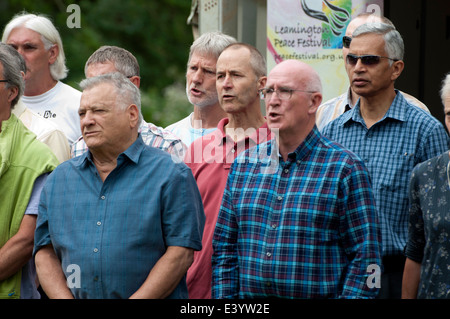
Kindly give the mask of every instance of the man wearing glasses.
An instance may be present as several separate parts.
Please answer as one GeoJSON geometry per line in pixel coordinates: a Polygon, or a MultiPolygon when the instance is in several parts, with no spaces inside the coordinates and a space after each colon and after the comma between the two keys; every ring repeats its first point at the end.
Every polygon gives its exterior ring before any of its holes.
{"type": "Polygon", "coordinates": [[[442,124],[428,113],[412,105],[394,87],[395,80],[400,76],[404,66],[403,58],[404,48],[402,37],[393,26],[379,22],[360,25],[354,32],[346,58],[346,67],[352,89],[360,98],[354,107],[324,127],[323,134],[345,146],[362,158],[370,173],[382,229],[384,273],[381,278],[380,298],[400,298],[402,274],[405,260],[403,252],[408,236],[408,185],[411,172],[415,165],[440,154],[449,149],[449,138],[442,124]]]}
{"type": "MultiPolygon", "coordinates": [[[[323,103],[318,109],[316,115],[316,124],[321,131],[325,126],[327,124],[345,112],[351,109],[356,103],[359,97],[350,86],[346,93],[331,99],[323,103]]],[[[390,25],[395,28],[393,24],[389,19],[369,13],[362,13],[353,19],[348,25],[346,30],[346,34],[343,38],[343,47],[342,51],[345,64],[351,41],[353,32],[356,28],[365,23],[380,22],[390,25]]],[[[428,108],[420,101],[414,97],[404,92],[400,91],[409,103],[410,103],[429,112],[428,108]]]]}
{"type": "Polygon", "coordinates": [[[286,60],[275,66],[269,75],[261,96],[265,99],[267,123],[271,130],[278,130],[280,136],[246,151],[236,159],[231,167],[213,238],[213,275],[212,298],[265,298],[269,297],[288,298],[375,298],[379,289],[370,282],[368,270],[371,265],[381,265],[380,235],[374,198],[368,173],[362,162],[356,155],[334,142],[322,136],[315,125],[315,113],[322,100],[320,77],[310,66],[297,60],[286,60]],[[255,154],[276,154],[275,170],[266,171],[267,159],[255,158],[255,154]]]}

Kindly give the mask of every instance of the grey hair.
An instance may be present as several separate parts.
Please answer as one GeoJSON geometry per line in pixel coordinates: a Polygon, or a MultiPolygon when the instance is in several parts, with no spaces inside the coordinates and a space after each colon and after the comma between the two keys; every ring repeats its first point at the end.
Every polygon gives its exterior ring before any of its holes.
{"type": "Polygon", "coordinates": [[[124,110],[130,105],[132,104],[136,105],[139,111],[138,127],[142,121],[141,102],[141,98],[139,89],[125,76],[118,72],[114,72],[84,79],[80,84],[80,88],[84,91],[92,88],[102,84],[111,84],[115,88],[116,98],[116,105],[124,110]]]}
{"type": "Polygon", "coordinates": [[[134,76],[140,76],[140,69],[139,64],[135,56],[131,53],[125,49],[115,46],[102,46],[98,49],[90,56],[85,65],[84,71],[86,75],[87,67],[93,64],[112,62],[114,65],[116,70],[121,73],[125,76],[129,77],[134,76]]]}
{"type": "Polygon", "coordinates": [[[3,67],[3,73],[2,78],[9,81],[5,83],[5,88],[17,87],[18,93],[16,97],[12,100],[11,105],[12,110],[16,104],[23,94],[25,87],[25,83],[22,74],[25,63],[23,57],[12,47],[4,43],[0,43],[0,62],[3,67]]]}
{"type": "Polygon", "coordinates": [[[188,63],[189,63],[193,54],[196,53],[204,55],[211,55],[217,59],[222,51],[229,45],[238,41],[233,37],[225,34],[219,31],[214,31],[212,32],[208,32],[203,34],[194,41],[191,46],[189,54],[188,63]]]}
{"type": "Polygon", "coordinates": [[[377,23],[369,20],[372,20],[369,18],[376,19],[377,19],[383,23],[392,26],[394,29],[395,27],[395,26],[392,21],[384,16],[381,16],[374,13],[366,12],[364,12],[359,14],[353,19],[360,18],[366,18],[369,22],[367,23],[377,23]]]}
{"type": "Polygon", "coordinates": [[[12,20],[7,24],[3,32],[2,41],[6,43],[11,31],[16,28],[23,26],[40,34],[41,34],[41,39],[46,50],[48,50],[54,45],[58,45],[59,51],[56,61],[50,67],[50,71],[51,75],[54,80],[61,80],[67,77],[68,71],[66,65],[66,61],[61,37],[55,26],[53,24],[50,19],[43,15],[28,14],[25,11],[14,16],[12,20]]]}
{"type": "Polygon", "coordinates": [[[267,72],[266,67],[266,62],[264,56],[260,53],[258,49],[251,45],[246,43],[237,42],[229,45],[224,50],[244,48],[248,49],[250,53],[250,63],[253,70],[257,78],[259,78],[263,76],[266,76],[267,72]]]}
{"type": "Polygon", "coordinates": [[[448,98],[450,98],[450,72],[446,74],[446,75],[442,82],[442,86],[440,91],[440,95],[442,103],[443,104],[445,104],[445,100],[448,98]]]}
{"type": "MultiPolygon", "coordinates": [[[[403,60],[404,54],[404,43],[402,38],[399,32],[393,26],[383,23],[366,23],[356,28],[352,35],[353,38],[366,34],[372,33],[382,35],[385,42],[385,49],[387,54],[389,58],[397,60],[403,60]]],[[[390,59],[390,65],[392,62],[390,59]]]]}

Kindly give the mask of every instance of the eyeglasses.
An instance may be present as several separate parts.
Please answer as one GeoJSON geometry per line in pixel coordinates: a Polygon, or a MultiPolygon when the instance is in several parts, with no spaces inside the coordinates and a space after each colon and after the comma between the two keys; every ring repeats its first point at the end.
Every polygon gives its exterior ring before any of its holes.
{"type": "Polygon", "coordinates": [[[278,98],[283,100],[287,100],[291,98],[293,92],[295,91],[309,93],[314,93],[314,91],[310,91],[291,89],[282,88],[277,90],[270,88],[265,88],[260,90],[260,93],[261,99],[271,99],[272,96],[274,92],[275,92],[278,98]]]}
{"type": "Polygon", "coordinates": [[[363,55],[359,56],[352,54],[347,54],[347,58],[346,59],[348,64],[353,66],[357,64],[358,59],[361,59],[362,64],[363,64],[367,66],[373,65],[377,65],[379,63],[382,58],[387,59],[394,61],[398,61],[398,59],[393,59],[388,57],[373,55],[363,55]]]}
{"type": "Polygon", "coordinates": [[[350,44],[352,40],[352,38],[348,36],[344,36],[343,39],[343,47],[345,48],[349,48],[350,44]]]}
{"type": "Polygon", "coordinates": [[[0,82],[9,82],[9,80],[0,80],[0,82]]]}

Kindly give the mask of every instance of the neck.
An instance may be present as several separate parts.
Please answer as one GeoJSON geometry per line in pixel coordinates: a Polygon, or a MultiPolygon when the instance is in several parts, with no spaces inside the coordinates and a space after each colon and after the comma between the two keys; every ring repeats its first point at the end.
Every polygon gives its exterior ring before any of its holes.
{"type": "Polygon", "coordinates": [[[288,154],[294,152],[299,146],[303,142],[313,129],[315,124],[315,117],[313,122],[309,123],[299,131],[298,130],[294,131],[287,131],[279,132],[279,136],[277,139],[280,154],[285,162],[288,158],[288,154]]]}
{"type": "Polygon", "coordinates": [[[395,91],[393,90],[385,91],[381,94],[373,96],[369,96],[363,97],[361,95],[360,104],[361,115],[366,123],[367,128],[369,128],[382,119],[389,109],[396,95],[395,91]]]}
{"type": "Polygon", "coordinates": [[[197,129],[201,129],[216,128],[219,121],[227,116],[227,115],[220,106],[218,102],[216,104],[209,106],[203,107],[201,108],[194,105],[194,111],[191,124],[193,128],[197,129]]]}
{"type": "Polygon", "coordinates": [[[6,109],[8,110],[5,110],[1,112],[0,113],[0,131],[1,133],[2,122],[8,120],[10,118],[11,114],[11,109],[6,109]]]}
{"type": "Polygon", "coordinates": [[[110,172],[116,168],[117,164],[117,159],[119,155],[128,149],[134,142],[137,137],[137,132],[135,137],[135,139],[124,143],[121,143],[119,147],[116,143],[116,145],[112,145],[109,147],[90,148],[94,164],[96,167],[103,182],[105,181],[110,172]]]}
{"type": "Polygon", "coordinates": [[[233,138],[235,142],[242,140],[249,136],[252,131],[247,131],[247,129],[252,128],[257,129],[261,127],[266,121],[261,112],[256,112],[256,117],[255,114],[242,113],[238,113],[228,114],[229,122],[225,125],[225,129],[235,129],[233,138]]]}
{"type": "Polygon", "coordinates": [[[50,77],[47,81],[42,81],[39,79],[36,81],[29,79],[26,82],[24,94],[26,96],[35,96],[40,95],[48,91],[54,87],[57,83],[57,81],[50,77]]]}
{"type": "Polygon", "coordinates": [[[357,102],[360,96],[357,94],[351,89],[350,88],[350,92],[351,104],[354,106],[357,102]]]}

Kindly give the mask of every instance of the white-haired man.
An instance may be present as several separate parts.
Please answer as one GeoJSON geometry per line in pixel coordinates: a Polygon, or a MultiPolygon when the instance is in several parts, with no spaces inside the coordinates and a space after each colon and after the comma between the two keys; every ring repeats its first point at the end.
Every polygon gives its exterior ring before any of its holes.
{"type": "Polygon", "coordinates": [[[46,16],[24,13],[19,13],[5,27],[2,37],[2,42],[12,45],[25,59],[27,70],[25,77],[25,90],[22,100],[26,106],[43,117],[55,122],[60,129],[64,132],[70,144],[74,142],[81,134],[77,112],[80,104],[81,92],[60,81],[67,76],[67,69],[65,65],[65,57],[61,37],[52,22],[46,16]]]}

